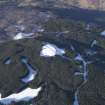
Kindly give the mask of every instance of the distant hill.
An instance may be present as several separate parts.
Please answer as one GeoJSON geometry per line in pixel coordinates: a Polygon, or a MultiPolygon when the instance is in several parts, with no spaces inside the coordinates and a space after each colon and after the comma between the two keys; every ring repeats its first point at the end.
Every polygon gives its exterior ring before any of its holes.
{"type": "Polygon", "coordinates": [[[105,0],[16,0],[21,3],[19,4],[22,5],[31,5],[29,4],[36,6],[38,5],[43,6],[47,6],[45,5],[49,6],[53,6],[64,7],[72,5],[73,6],[84,8],[90,9],[105,10],[105,0]]]}
{"type": "Polygon", "coordinates": [[[105,0],[0,0],[0,4],[9,3],[7,2],[12,3],[13,2],[18,4],[20,6],[28,6],[29,5],[36,6],[47,7],[45,6],[52,7],[50,6],[55,7],[62,7],[60,8],[65,7],[76,6],[77,7],[89,9],[101,10],[105,10],[105,0]]]}

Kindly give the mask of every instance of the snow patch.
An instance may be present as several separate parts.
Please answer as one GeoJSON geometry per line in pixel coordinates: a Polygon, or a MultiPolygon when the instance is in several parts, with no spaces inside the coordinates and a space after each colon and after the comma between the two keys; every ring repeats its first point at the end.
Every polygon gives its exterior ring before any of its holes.
{"type": "Polygon", "coordinates": [[[102,35],[100,36],[105,36],[105,30],[100,33],[102,35]]]}
{"type": "Polygon", "coordinates": [[[93,40],[93,42],[91,44],[91,48],[95,46],[94,45],[98,44],[97,43],[97,40],[93,40]]]}
{"type": "Polygon", "coordinates": [[[83,61],[83,59],[81,55],[79,53],[74,59],[74,60],[83,61]]]}
{"type": "Polygon", "coordinates": [[[17,33],[13,38],[13,40],[17,40],[25,38],[32,38],[34,34],[35,33],[25,33],[19,32],[21,33],[17,33]]]}
{"type": "Polygon", "coordinates": [[[21,82],[28,83],[34,79],[37,74],[37,71],[32,68],[31,65],[29,65],[27,60],[26,59],[22,59],[22,63],[24,63],[28,70],[28,75],[27,75],[21,79],[23,81],[21,82]]]}
{"type": "Polygon", "coordinates": [[[77,91],[75,93],[74,101],[73,105],[79,105],[78,98],[78,88],[77,91]]]}
{"type": "Polygon", "coordinates": [[[40,56],[48,57],[52,57],[56,55],[61,55],[65,54],[65,53],[64,49],[61,49],[56,46],[57,45],[49,44],[45,44],[42,48],[41,53],[40,51],[40,56]]]}
{"type": "Polygon", "coordinates": [[[3,63],[7,65],[8,65],[13,61],[9,58],[6,59],[6,61],[5,59],[3,63]]]}
{"type": "Polygon", "coordinates": [[[82,64],[83,68],[83,71],[84,83],[87,82],[88,78],[87,80],[88,73],[87,68],[87,64],[92,63],[90,62],[86,62],[80,54],[79,54],[73,59],[76,60],[82,61],[83,65],[82,64]]]}
{"type": "Polygon", "coordinates": [[[23,31],[25,30],[25,26],[23,25],[16,25],[15,27],[20,30],[23,31]]]}
{"type": "Polygon", "coordinates": [[[34,72],[30,72],[27,76],[21,79],[23,81],[21,82],[28,83],[34,79],[35,77],[35,73],[34,72]]]}
{"type": "Polygon", "coordinates": [[[73,45],[70,46],[70,47],[72,51],[75,51],[75,49],[73,45]]]}
{"type": "Polygon", "coordinates": [[[14,93],[4,98],[1,98],[0,96],[0,103],[6,104],[4,105],[11,104],[13,102],[27,101],[28,101],[38,96],[38,95],[42,88],[40,87],[36,89],[28,88],[27,88],[22,91],[18,93],[14,93]]]}

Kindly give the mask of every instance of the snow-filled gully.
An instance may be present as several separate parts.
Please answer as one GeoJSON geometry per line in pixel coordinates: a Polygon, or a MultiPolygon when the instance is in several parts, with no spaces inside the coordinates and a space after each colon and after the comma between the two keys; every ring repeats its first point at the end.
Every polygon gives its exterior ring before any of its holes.
{"type": "Polygon", "coordinates": [[[8,65],[12,62],[11,58],[7,57],[9,58],[7,58],[2,62],[7,65],[8,65]]]}
{"type": "Polygon", "coordinates": [[[28,74],[21,79],[22,82],[27,83],[28,83],[34,79],[37,74],[37,70],[33,69],[33,66],[32,68],[30,64],[29,64],[27,59],[26,58],[22,58],[21,61],[26,67],[28,71],[28,74]]]}
{"type": "MultiPolygon", "coordinates": [[[[36,89],[28,88],[27,88],[18,93],[14,93],[4,98],[0,97],[0,103],[4,104],[5,105],[12,104],[10,103],[15,102],[26,101],[26,102],[38,96],[39,93],[42,89],[42,87],[40,87],[36,89]]],[[[1,93],[0,96],[2,96],[1,93]]]]}

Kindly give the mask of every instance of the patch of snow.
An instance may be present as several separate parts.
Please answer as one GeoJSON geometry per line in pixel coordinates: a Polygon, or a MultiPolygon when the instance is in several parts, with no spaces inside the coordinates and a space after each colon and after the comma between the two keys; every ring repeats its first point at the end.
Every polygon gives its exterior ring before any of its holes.
{"type": "Polygon", "coordinates": [[[84,83],[87,82],[88,71],[87,70],[87,64],[92,63],[90,62],[86,62],[80,54],[79,54],[73,59],[76,60],[82,61],[83,65],[82,64],[83,68],[83,71],[84,83]]]}
{"type": "Polygon", "coordinates": [[[86,30],[90,30],[91,26],[90,28],[90,24],[87,24],[85,28],[86,30]]]}
{"type": "Polygon", "coordinates": [[[83,67],[84,71],[83,75],[84,79],[84,83],[87,82],[88,71],[87,70],[87,64],[84,60],[83,63],[83,65],[84,69],[83,67]]]}
{"type": "Polygon", "coordinates": [[[56,46],[57,45],[49,44],[45,44],[42,48],[41,53],[40,51],[40,56],[48,57],[52,57],[56,55],[61,55],[65,54],[65,53],[64,49],[61,49],[56,46]]]}
{"type": "Polygon", "coordinates": [[[75,92],[75,96],[74,99],[75,97],[73,105],[79,105],[78,98],[78,88],[77,91],[75,92]]]}
{"type": "Polygon", "coordinates": [[[14,93],[4,98],[0,98],[0,103],[6,104],[4,105],[11,104],[13,102],[27,101],[28,101],[38,96],[39,92],[41,91],[42,87],[40,87],[36,89],[28,88],[27,88],[22,91],[18,93],[14,93]]]}
{"type": "Polygon", "coordinates": [[[91,44],[91,48],[95,45],[97,44],[97,40],[93,40],[93,42],[91,44]]]}
{"type": "Polygon", "coordinates": [[[72,51],[75,51],[75,49],[73,45],[70,46],[70,47],[72,51]]]}
{"type": "Polygon", "coordinates": [[[16,40],[23,39],[23,34],[21,33],[19,33],[12,39],[16,40]]]}
{"type": "Polygon", "coordinates": [[[7,58],[4,62],[4,64],[8,65],[13,61],[9,58],[7,58]]]}
{"type": "Polygon", "coordinates": [[[35,33],[25,33],[19,32],[21,33],[15,34],[17,35],[13,37],[13,40],[17,40],[25,38],[32,38],[34,34],[35,33]]]}
{"type": "Polygon", "coordinates": [[[34,79],[37,73],[35,72],[30,71],[28,75],[21,79],[23,81],[21,82],[28,83],[34,79]]]}
{"type": "Polygon", "coordinates": [[[101,36],[105,36],[105,30],[100,33],[101,36]]]}
{"type": "Polygon", "coordinates": [[[34,25],[34,28],[32,32],[36,33],[39,32],[44,32],[45,31],[43,27],[42,29],[42,26],[38,25],[34,25]]]}
{"type": "Polygon", "coordinates": [[[37,71],[30,66],[32,65],[29,65],[26,59],[22,59],[22,63],[24,63],[28,70],[28,75],[27,75],[21,79],[23,81],[21,82],[28,83],[34,79],[37,74],[37,71]]]}
{"type": "Polygon", "coordinates": [[[2,95],[1,94],[0,92],[0,99],[2,95]]]}
{"type": "Polygon", "coordinates": [[[25,26],[23,25],[16,25],[15,27],[22,31],[26,30],[25,29],[25,26]]]}
{"type": "Polygon", "coordinates": [[[56,55],[61,55],[65,54],[65,53],[64,49],[61,49],[56,47],[56,55]]]}
{"type": "Polygon", "coordinates": [[[79,53],[74,59],[74,60],[83,61],[83,59],[81,55],[79,53]]]}
{"type": "Polygon", "coordinates": [[[38,29],[38,32],[44,32],[46,30],[42,29],[38,29]]]}
{"type": "Polygon", "coordinates": [[[83,73],[79,72],[75,72],[74,74],[75,76],[79,75],[83,75],[83,73]]]}

